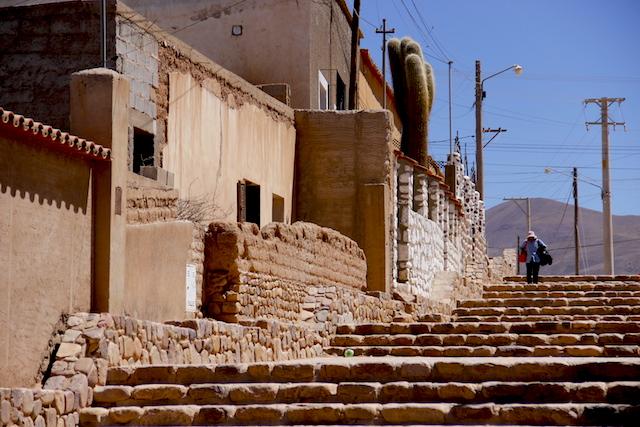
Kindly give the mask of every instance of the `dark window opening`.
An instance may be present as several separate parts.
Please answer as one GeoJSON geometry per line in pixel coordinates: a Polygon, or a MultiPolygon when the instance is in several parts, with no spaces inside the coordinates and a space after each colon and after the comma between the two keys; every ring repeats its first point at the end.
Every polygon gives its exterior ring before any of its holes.
{"type": "Polygon", "coordinates": [[[155,156],[154,135],[134,127],[133,146],[133,172],[139,174],[140,174],[142,166],[155,166],[155,156]]]}
{"type": "Polygon", "coordinates": [[[284,198],[277,195],[278,194],[272,194],[272,222],[284,222],[284,198]]]}
{"type": "Polygon", "coordinates": [[[238,222],[251,222],[257,224],[260,228],[260,186],[254,183],[247,181],[239,181],[237,188],[237,218],[238,222]]]}
{"type": "Polygon", "coordinates": [[[336,73],[336,110],[346,110],[346,86],[339,74],[336,73]]]}

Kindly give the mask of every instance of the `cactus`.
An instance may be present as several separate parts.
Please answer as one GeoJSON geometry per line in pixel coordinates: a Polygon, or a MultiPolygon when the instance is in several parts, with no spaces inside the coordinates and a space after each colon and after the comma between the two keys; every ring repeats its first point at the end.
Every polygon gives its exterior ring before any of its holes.
{"type": "Polygon", "coordinates": [[[432,67],[429,63],[425,61],[424,66],[425,64],[425,71],[426,75],[429,98],[428,111],[430,115],[432,109],[433,101],[435,97],[435,79],[432,67]]]}
{"type": "Polygon", "coordinates": [[[423,58],[422,50],[419,44],[410,38],[406,37],[401,41],[402,51],[405,58],[410,54],[414,54],[418,55],[422,60],[423,58]]]}
{"type": "MultiPolygon", "coordinates": [[[[404,58],[402,54],[401,41],[394,38],[389,41],[387,45],[388,51],[390,69],[391,69],[395,103],[399,118],[403,128],[404,129],[406,123],[405,104],[405,85],[404,58]]],[[[401,141],[401,151],[408,152],[408,140],[403,131],[401,141]]]]}
{"type": "Polygon", "coordinates": [[[408,134],[410,145],[408,155],[422,165],[426,166],[428,161],[427,142],[427,133],[429,106],[429,95],[424,63],[422,59],[419,55],[411,53],[405,58],[406,88],[406,97],[412,101],[406,104],[407,109],[406,114],[409,126],[402,132],[408,134]]]}
{"type": "Polygon", "coordinates": [[[424,61],[420,44],[405,36],[401,41],[397,39],[390,40],[388,44],[389,55],[396,105],[403,129],[402,130],[401,150],[410,157],[416,160],[423,166],[428,166],[428,122],[433,103],[435,91],[435,83],[433,70],[430,64],[424,61]]]}

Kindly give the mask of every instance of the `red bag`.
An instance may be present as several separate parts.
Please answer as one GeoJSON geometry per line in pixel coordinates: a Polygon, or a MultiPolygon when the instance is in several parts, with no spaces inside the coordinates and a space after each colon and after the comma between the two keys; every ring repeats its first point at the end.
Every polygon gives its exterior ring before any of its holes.
{"type": "Polygon", "coordinates": [[[527,254],[525,250],[521,250],[519,253],[518,260],[521,263],[525,263],[527,258],[527,254]]]}

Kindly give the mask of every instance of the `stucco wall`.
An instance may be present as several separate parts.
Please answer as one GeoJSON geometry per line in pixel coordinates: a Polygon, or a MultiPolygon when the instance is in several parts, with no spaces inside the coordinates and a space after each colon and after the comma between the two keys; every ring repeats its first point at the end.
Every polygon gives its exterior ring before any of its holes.
{"type": "Polygon", "coordinates": [[[237,7],[227,8],[224,12],[220,12],[226,4],[204,0],[178,1],[168,2],[164,0],[128,0],[127,4],[164,29],[171,31],[176,28],[186,27],[175,35],[197,49],[212,60],[254,84],[277,83],[288,83],[291,87],[292,105],[297,108],[309,108],[311,90],[309,86],[310,60],[310,40],[308,23],[310,19],[310,1],[280,0],[250,0],[237,7]],[[242,36],[231,35],[232,25],[242,25],[243,29],[242,36]],[[197,25],[192,25],[195,21],[204,17],[210,17],[197,25]]]}
{"type": "Polygon", "coordinates": [[[391,280],[390,230],[392,217],[392,164],[391,115],[385,111],[347,111],[341,112],[297,110],[295,114],[297,135],[295,202],[295,219],[314,223],[334,229],[355,240],[365,252],[368,264],[368,284],[370,290],[384,291],[391,280]],[[375,237],[373,231],[379,232],[375,237]]]}
{"type": "Polygon", "coordinates": [[[52,332],[62,313],[90,310],[91,290],[92,235],[91,169],[85,161],[0,136],[0,386],[32,386],[52,332]]]}
{"type": "Polygon", "coordinates": [[[215,87],[208,87],[206,82],[202,85],[189,75],[175,72],[170,74],[169,87],[170,92],[168,142],[163,151],[163,166],[175,175],[175,186],[179,190],[181,198],[206,197],[214,201],[218,208],[217,219],[235,220],[237,215],[237,181],[245,179],[260,185],[260,226],[272,221],[272,195],[277,194],[285,199],[285,222],[290,222],[293,185],[293,172],[295,149],[295,128],[284,120],[276,120],[266,111],[251,103],[234,103],[234,98],[223,100],[215,87]]]}
{"type": "MultiPolygon", "coordinates": [[[[390,125],[388,113],[381,111],[348,111],[342,112],[296,111],[297,146],[296,171],[296,220],[311,222],[334,229],[355,240],[362,246],[363,237],[361,231],[362,213],[359,196],[363,184],[382,183],[391,188],[391,159],[390,125]]],[[[391,209],[391,200],[387,206],[391,209]]]]}
{"type": "Polygon", "coordinates": [[[192,224],[185,221],[175,221],[136,225],[126,225],[126,268],[125,293],[126,297],[123,302],[124,312],[136,318],[155,321],[165,321],[185,318],[186,314],[186,268],[192,241],[192,224]]]}

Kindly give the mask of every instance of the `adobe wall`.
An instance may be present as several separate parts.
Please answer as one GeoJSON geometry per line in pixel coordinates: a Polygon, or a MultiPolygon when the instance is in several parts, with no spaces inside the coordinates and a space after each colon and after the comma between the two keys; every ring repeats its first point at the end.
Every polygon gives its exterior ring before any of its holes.
{"type": "Polygon", "coordinates": [[[385,284],[391,281],[390,239],[391,229],[393,148],[392,144],[390,114],[385,111],[319,111],[297,110],[295,114],[297,135],[296,170],[295,219],[315,223],[336,230],[357,242],[364,251],[368,262],[368,272],[377,274],[368,278],[369,290],[386,291],[385,284]]]}
{"type": "Polygon", "coordinates": [[[180,39],[197,49],[212,60],[254,84],[279,83],[287,83],[291,84],[292,105],[298,108],[309,108],[310,90],[308,83],[309,69],[309,58],[301,55],[310,55],[308,27],[303,24],[311,19],[310,11],[307,2],[300,2],[276,0],[252,0],[239,7],[231,8],[224,13],[215,13],[219,7],[206,0],[194,0],[187,2],[167,2],[163,0],[129,0],[127,4],[153,22],[170,32],[174,28],[185,28],[177,34],[180,39]],[[231,35],[232,25],[242,24],[243,32],[241,36],[231,35]],[[191,27],[194,17],[199,18],[204,15],[209,16],[208,20],[191,27]],[[282,51],[297,53],[282,55],[282,51]],[[292,21],[301,25],[289,25],[292,21]],[[219,42],[210,43],[211,39],[219,42]],[[270,19],[264,18],[267,13],[270,19]]]}
{"type": "Polygon", "coordinates": [[[33,386],[52,332],[62,313],[89,310],[91,302],[92,256],[92,178],[90,162],[16,139],[0,136],[0,382],[1,386],[33,386]]]}
{"type": "MultiPolygon", "coordinates": [[[[45,118],[49,125],[68,131],[70,106],[69,86],[72,73],[101,66],[99,3],[83,1],[29,6],[0,8],[0,92],[0,106],[30,117],[45,118]]],[[[115,37],[115,25],[110,18],[108,24],[109,39],[115,37]]],[[[114,43],[109,43],[107,58],[114,58],[114,43]]],[[[112,3],[108,2],[109,15],[113,16],[114,8],[112,3]]],[[[109,60],[110,67],[116,64],[109,60]]]]}
{"type": "Polygon", "coordinates": [[[125,313],[136,318],[157,321],[163,321],[187,318],[185,281],[186,267],[193,238],[193,227],[189,221],[171,221],[126,226],[126,277],[124,293],[126,297],[123,302],[123,309],[125,313]]]}
{"type": "Polygon", "coordinates": [[[295,132],[292,113],[279,115],[267,111],[230,93],[216,80],[211,79],[200,81],[188,74],[180,72],[171,72],[168,79],[169,92],[167,145],[163,149],[163,167],[175,175],[175,185],[183,199],[206,198],[216,204],[212,219],[223,220],[237,220],[237,183],[242,179],[260,185],[260,226],[272,222],[272,202],[274,193],[284,199],[284,222],[290,222],[293,186],[293,174],[295,151],[295,132]]]}
{"type": "Polygon", "coordinates": [[[215,223],[210,225],[206,237],[204,299],[205,313],[217,319],[234,322],[263,318],[276,319],[292,322],[328,323],[333,324],[372,321],[388,322],[392,320],[397,311],[403,311],[404,307],[399,302],[367,295],[363,290],[366,286],[366,262],[363,252],[355,242],[333,230],[308,223],[296,223],[289,225],[274,223],[264,227],[261,232],[255,225],[243,223],[215,223]]]}

